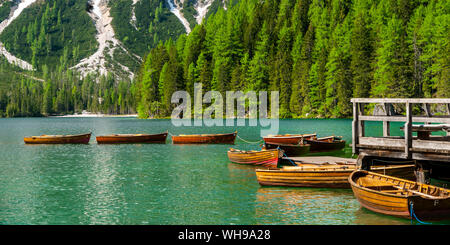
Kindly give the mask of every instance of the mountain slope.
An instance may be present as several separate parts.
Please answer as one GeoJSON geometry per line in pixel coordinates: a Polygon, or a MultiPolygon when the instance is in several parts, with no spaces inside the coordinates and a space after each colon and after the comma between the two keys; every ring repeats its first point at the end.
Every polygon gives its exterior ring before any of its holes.
{"type": "Polygon", "coordinates": [[[94,25],[86,11],[86,3],[83,1],[69,0],[42,1],[22,0],[21,3],[28,2],[34,2],[22,11],[3,31],[0,36],[0,41],[4,43],[6,49],[17,57],[26,61],[31,64],[34,68],[40,70],[44,64],[52,69],[62,65],[64,69],[93,53],[97,49],[98,45],[95,39],[96,30],[94,25]]]}
{"type": "MultiPolygon", "coordinates": [[[[1,8],[0,17],[3,20],[0,24],[0,33],[1,33],[20,15],[23,10],[35,2],[35,0],[25,0],[27,1],[22,1],[15,6],[13,1],[3,2],[0,7],[1,8]]],[[[27,70],[33,70],[32,65],[25,61],[21,59],[16,57],[7,51],[3,44],[0,41],[0,52],[11,64],[15,64],[21,68],[27,70]]]]}
{"type": "Polygon", "coordinates": [[[87,12],[94,22],[97,32],[96,39],[99,44],[98,50],[92,55],[81,60],[79,63],[72,67],[72,69],[80,70],[83,75],[92,71],[96,71],[102,75],[106,75],[110,69],[120,73],[119,75],[128,76],[131,80],[134,75],[130,68],[113,59],[116,56],[126,57],[128,63],[130,61],[133,67],[133,62],[138,63],[141,61],[140,57],[129,52],[124,46],[115,36],[115,32],[112,26],[112,19],[110,15],[110,9],[107,5],[107,1],[103,0],[94,0],[91,8],[87,12]]]}
{"type": "Polygon", "coordinates": [[[45,66],[51,69],[71,69],[79,71],[84,75],[91,72],[102,74],[112,72],[118,77],[132,79],[140,66],[143,57],[161,41],[171,39],[176,40],[182,33],[187,33],[206,16],[220,7],[225,7],[223,0],[88,0],[13,0],[0,2],[0,20],[4,19],[0,27],[0,52],[12,63],[16,63],[23,69],[40,71],[45,66]]]}

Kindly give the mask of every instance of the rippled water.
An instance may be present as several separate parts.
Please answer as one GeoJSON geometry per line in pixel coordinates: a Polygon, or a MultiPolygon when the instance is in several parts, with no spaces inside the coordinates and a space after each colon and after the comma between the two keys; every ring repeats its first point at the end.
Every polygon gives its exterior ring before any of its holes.
{"type": "MultiPolygon", "coordinates": [[[[361,208],[351,190],[296,188],[260,187],[257,182],[253,167],[229,163],[226,153],[230,145],[172,145],[170,140],[165,144],[96,145],[95,135],[118,133],[159,133],[168,130],[173,134],[202,133],[223,133],[238,130],[239,136],[250,141],[260,141],[259,127],[174,127],[169,120],[142,120],[131,118],[19,118],[15,119],[0,119],[0,224],[179,224],[183,225],[200,224],[409,224],[410,221],[377,214],[361,208]],[[93,136],[89,145],[24,145],[23,136],[46,134],[74,134],[92,131],[93,136]]],[[[280,133],[310,133],[317,132],[319,136],[340,135],[349,143],[351,139],[351,120],[280,120],[280,133]]],[[[236,140],[235,149],[259,149],[259,146],[236,140]]],[[[347,148],[336,155],[351,157],[351,148],[347,148]]]]}

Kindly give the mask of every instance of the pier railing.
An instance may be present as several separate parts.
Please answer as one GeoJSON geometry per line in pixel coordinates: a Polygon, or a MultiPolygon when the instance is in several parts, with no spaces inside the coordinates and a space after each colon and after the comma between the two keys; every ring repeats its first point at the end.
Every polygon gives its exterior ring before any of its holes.
{"type": "Polygon", "coordinates": [[[405,99],[393,98],[389,99],[377,98],[354,98],[350,101],[353,103],[352,146],[353,154],[361,154],[382,157],[425,160],[450,161],[450,98],[436,99],[405,99]],[[383,123],[383,137],[369,137],[365,136],[364,121],[379,121],[383,123]],[[390,136],[390,122],[406,122],[402,128],[404,131],[404,136],[390,136]],[[364,112],[367,104],[375,104],[376,112],[371,115],[365,115],[364,112]],[[446,136],[431,136],[432,131],[447,130],[446,136]],[[434,115],[431,110],[434,108],[440,110],[440,115],[434,115]],[[420,111],[421,115],[413,115],[413,106],[416,106],[415,111],[420,111]],[[403,112],[398,114],[393,107],[401,108],[403,112]],[[422,123],[426,124],[421,126],[413,125],[413,122],[422,123]],[[413,131],[419,134],[413,137],[413,131]],[[438,125],[431,123],[440,123],[438,125]]]}

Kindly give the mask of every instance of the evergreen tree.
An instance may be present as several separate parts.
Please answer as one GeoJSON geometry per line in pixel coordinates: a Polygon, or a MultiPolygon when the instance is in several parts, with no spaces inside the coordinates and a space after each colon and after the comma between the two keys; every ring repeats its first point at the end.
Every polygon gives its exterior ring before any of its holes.
{"type": "Polygon", "coordinates": [[[299,53],[292,53],[294,62],[292,76],[292,93],[290,99],[290,109],[294,116],[306,115],[306,113],[310,113],[309,87],[308,80],[309,76],[309,72],[312,62],[312,54],[314,43],[314,29],[312,25],[310,25],[303,39],[297,36],[297,39],[294,45],[293,51],[297,51],[299,53]],[[300,51],[298,46],[301,46],[300,51]]]}
{"type": "Polygon", "coordinates": [[[292,77],[291,78],[292,61],[292,57],[290,53],[291,49],[293,36],[292,29],[288,25],[286,20],[284,25],[280,31],[278,41],[277,47],[278,47],[276,55],[275,62],[273,62],[271,74],[270,79],[270,91],[279,91],[279,99],[280,117],[290,117],[289,102],[290,101],[292,77]]]}
{"type": "Polygon", "coordinates": [[[368,97],[370,94],[371,85],[373,82],[373,78],[371,66],[371,54],[373,53],[371,45],[370,39],[368,40],[370,30],[367,28],[365,18],[364,20],[365,13],[357,12],[353,23],[353,27],[351,31],[351,44],[349,52],[351,56],[350,71],[351,69],[353,84],[353,97],[360,98],[368,97]]]}
{"type": "Polygon", "coordinates": [[[408,64],[405,39],[401,35],[404,31],[400,20],[395,15],[388,21],[387,25],[382,30],[381,38],[383,39],[377,51],[377,69],[374,74],[375,78],[375,85],[372,89],[372,95],[376,97],[408,97],[412,94],[409,85],[411,79],[410,70],[408,64]]]}
{"type": "Polygon", "coordinates": [[[268,24],[264,23],[262,28],[258,35],[258,40],[255,50],[256,48],[255,54],[249,65],[249,76],[247,90],[259,91],[267,89],[268,71],[268,61],[267,63],[269,45],[268,24]]]}

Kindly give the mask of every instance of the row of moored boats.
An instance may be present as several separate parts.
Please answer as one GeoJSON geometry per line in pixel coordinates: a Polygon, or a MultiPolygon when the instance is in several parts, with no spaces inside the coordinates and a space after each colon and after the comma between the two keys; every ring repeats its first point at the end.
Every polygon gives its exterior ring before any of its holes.
{"type": "MultiPolygon", "coordinates": [[[[116,134],[97,136],[96,140],[98,144],[145,143],[154,143],[165,144],[168,135],[168,131],[163,133],[155,134],[116,134]]],[[[172,140],[173,144],[204,144],[213,143],[234,144],[235,139],[237,132],[229,134],[212,134],[190,135],[184,135],[172,136],[172,140]]],[[[90,141],[91,133],[85,133],[87,134],[69,135],[45,135],[25,137],[23,141],[27,144],[88,144],[90,141]]]]}
{"type": "MultiPolygon", "coordinates": [[[[264,149],[282,149],[287,156],[296,156],[305,154],[309,152],[315,152],[327,150],[335,150],[345,148],[345,141],[340,137],[332,136],[328,137],[318,138],[316,134],[308,134],[306,135],[277,135],[264,137],[265,144],[264,149]]],[[[127,143],[166,143],[168,132],[157,134],[116,134],[97,136],[96,139],[97,143],[104,144],[127,143]]],[[[234,144],[238,132],[224,134],[197,134],[187,135],[181,134],[172,136],[172,144],[234,144]]],[[[28,144],[89,144],[92,133],[85,134],[71,135],[45,135],[25,137],[24,142],[28,144]]]]}
{"type": "MultiPolygon", "coordinates": [[[[252,164],[260,167],[255,170],[257,180],[261,186],[275,186],[321,188],[351,188],[355,196],[363,207],[378,213],[411,219],[429,220],[450,219],[450,190],[432,185],[416,182],[415,169],[415,164],[374,166],[368,171],[358,169],[355,162],[336,161],[332,163],[327,162],[289,161],[293,166],[282,166],[279,161],[285,153],[278,147],[270,154],[264,151],[242,151],[231,149],[228,153],[230,161],[238,163],[252,164]],[[236,156],[238,153],[247,154],[246,158],[236,156]]],[[[311,143],[310,148],[315,143],[313,152],[325,152],[343,148],[346,142],[338,137],[324,137],[318,144],[315,135],[304,135],[304,139],[296,144],[307,144],[311,143]]],[[[283,145],[288,143],[289,135],[264,138],[266,147],[273,142],[283,145]],[[283,139],[287,140],[280,143],[283,139]]]]}
{"type": "MultiPolygon", "coordinates": [[[[450,218],[450,190],[432,185],[416,182],[414,172],[415,165],[392,165],[373,167],[368,171],[358,169],[354,162],[315,163],[291,161],[289,157],[298,156],[311,152],[324,152],[338,150],[345,147],[345,141],[340,137],[333,136],[318,138],[316,134],[287,134],[263,137],[264,143],[261,150],[253,151],[245,151],[231,148],[227,153],[230,161],[234,163],[257,166],[255,171],[258,182],[262,186],[277,186],[323,188],[351,188],[355,196],[362,206],[370,210],[383,214],[406,218],[419,218],[424,220],[445,219],[450,218]],[[285,166],[281,164],[282,159],[288,159],[292,166],[285,166]]],[[[97,143],[102,144],[135,143],[166,143],[168,132],[158,134],[115,134],[96,137],[97,143]]],[[[172,136],[172,144],[234,144],[237,132],[227,134],[204,134],[172,136]]],[[[25,137],[24,141],[28,144],[62,144],[75,143],[88,144],[92,133],[79,135],[46,135],[25,137]]]]}

